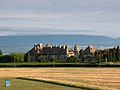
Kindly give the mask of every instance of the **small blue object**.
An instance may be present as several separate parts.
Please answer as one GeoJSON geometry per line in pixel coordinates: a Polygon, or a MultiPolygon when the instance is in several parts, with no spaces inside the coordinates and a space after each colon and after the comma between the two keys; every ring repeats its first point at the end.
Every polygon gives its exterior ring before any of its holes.
{"type": "Polygon", "coordinates": [[[10,80],[6,80],[5,83],[6,88],[7,87],[10,86],[10,80]]]}

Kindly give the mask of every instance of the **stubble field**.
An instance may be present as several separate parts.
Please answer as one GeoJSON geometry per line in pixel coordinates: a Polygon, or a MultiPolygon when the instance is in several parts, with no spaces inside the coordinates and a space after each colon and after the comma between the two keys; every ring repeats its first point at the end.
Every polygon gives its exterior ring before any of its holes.
{"type": "Polygon", "coordinates": [[[58,82],[74,85],[90,87],[99,88],[105,90],[120,90],[120,68],[0,68],[0,76],[1,80],[3,78],[9,78],[7,79],[21,77],[37,79],[41,80],[45,80],[58,82]]]}

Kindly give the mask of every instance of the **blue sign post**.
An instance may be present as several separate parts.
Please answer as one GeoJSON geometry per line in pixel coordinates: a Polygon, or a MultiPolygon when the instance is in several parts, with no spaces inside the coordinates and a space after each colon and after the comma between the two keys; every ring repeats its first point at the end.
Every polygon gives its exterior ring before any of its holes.
{"type": "Polygon", "coordinates": [[[5,83],[6,88],[7,87],[10,86],[10,80],[6,80],[5,83]]]}

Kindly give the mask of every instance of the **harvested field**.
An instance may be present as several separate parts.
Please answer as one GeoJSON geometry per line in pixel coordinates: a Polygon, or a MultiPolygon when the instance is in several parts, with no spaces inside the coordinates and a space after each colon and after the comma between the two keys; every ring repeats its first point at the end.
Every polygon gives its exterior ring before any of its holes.
{"type": "Polygon", "coordinates": [[[102,89],[107,90],[119,90],[120,88],[120,68],[0,68],[0,78],[4,78],[21,77],[32,78],[36,79],[45,80],[54,81],[70,84],[78,85],[82,86],[81,85],[89,87],[93,87],[102,89]]]}

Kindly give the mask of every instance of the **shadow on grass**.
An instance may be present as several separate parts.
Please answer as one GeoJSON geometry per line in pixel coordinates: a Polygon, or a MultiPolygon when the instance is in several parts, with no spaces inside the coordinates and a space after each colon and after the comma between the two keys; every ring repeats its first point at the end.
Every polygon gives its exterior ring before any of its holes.
{"type": "Polygon", "coordinates": [[[93,87],[80,86],[68,84],[63,83],[59,82],[52,81],[42,80],[34,79],[21,77],[19,77],[15,79],[19,79],[26,80],[34,81],[47,83],[51,84],[64,86],[76,88],[87,90],[100,90],[102,89],[92,88],[93,87]]]}

